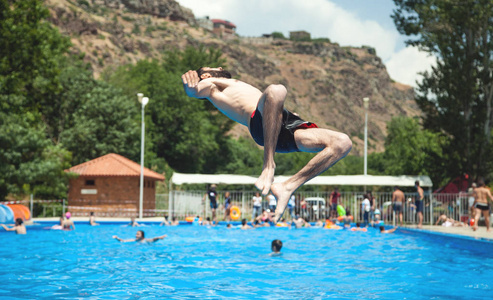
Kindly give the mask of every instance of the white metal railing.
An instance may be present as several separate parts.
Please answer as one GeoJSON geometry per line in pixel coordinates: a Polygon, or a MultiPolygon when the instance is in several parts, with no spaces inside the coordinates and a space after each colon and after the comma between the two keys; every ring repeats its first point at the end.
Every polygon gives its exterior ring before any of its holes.
{"type": "MultiPolygon", "coordinates": [[[[444,213],[448,216],[459,221],[469,217],[467,213],[468,207],[468,198],[466,194],[435,194],[431,195],[425,193],[423,208],[423,224],[430,224],[435,222],[440,215],[444,213]]],[[[202,200],[207,191],[171,191],[169,200],[169,215],[181,219],[190,216],[213,217],[208,197],[202,200]]],[[[330,216],[330,205],[329,200],[331,192],[317,192],[307,191],[295,193],[295,206],[292,210],[286,209],[283,217],[289,220],[295,215],[299,215],[309,221],[314,221],[318,219],[324,219],[330,216]]],[[[378,192],[373,194],[374,202],[372,213],[377,209],[381,212],[381,219],[388,224],[398,224],[398,216],[394,216],[392,201],[392,192],[378,192]]],[[[355,222],[364,222],[364,216],[362,209],[362,204],[364,192],[340,192],[340,197],[338,203],[351,212],[355,222]]],[[[230,191],[232,204],[240,208],[242,214],[241,218],[252,219],[253,205],[252,199],[257,191],[230,191]]],[[[417,193],[405,193],[406,200],[403,204],[403,223],[408,224],[418,224],[415,202],[417,193]]],[[[225,211],[224,204],[224,191],[218,191],[218,206],[216,213],[217,220],[223,220],[225,211]]],[[[262,209],[269,209],[266,197],[262,197],[262,209]]]]}
{"type": "MultiPolygon", "coordinates": [[[[210,203],[205,190],[196,191],[173,191],[168,194],[156,194],[156,209],[145,209],[143,216],[148,217],[166,216],[170,219],[174,217],[180,220],[190,217],[200,216],[204,218],[213,218],[210,203]]],[[[455,194],[425,194],[423,209],[423,224],[435,224],[440,215],[444,214],[448,217],[458,221],[467,222],[471,215],[471,195],[463,193],[455,194]]],[[[309,221],[330,217],[330,205],[329,200],[331,192],[324,192],[304,191],[295,193],[295,207],[286,209],[283,217],[289,221],[294,215],[299,215],[309,221]]],[[[123,203],[116,200],[112,202],[119,203],[110,210],[88,204],[81,206],[65,206],[65,202],[61,200],[63,207],[61,208],[64,214],[66,209],[75,211],[77,216],[88,216],[90,212],[94,212],[96,216],[107,217],[133,217],[137,215],[137,209],[124,206],[130,201],[123,203]]],[[[355,222],[364,222],[364,216],[362,210],[363,192],[340,192],[340,197],[338,203],[351,213],[355,222]]],[[[257,192],[252,190],[242,190],[240,191],[230,191],[232,205],[237,206],[241,212],[241,219],[253,220],[253,204],[252,198],[257,192]]],[[[374,209],[378,209],[381,213],[381,219],[388,224],[398,224],[398,216],[394,214],[391,202],[393,193],[387,192],[373,193],[374,201],[374,209]]],[[[418,220],[414,203],[417,193],[405,193],[405,202],[403,206],[403,223],[408,224],[417,224],[418,220]]],[[[218,190],[216,220],[221,221],[225,219],[224,195],[226,191],[218,190]]],[[[262,197],[262,209],[269,209],[266,197],[262,197]]],[[[31,200],[35,203],[40,202],[59,202],[59,200],[31,200]]],[[[43,210],[43,215],[47,214],[43,210]]]]}

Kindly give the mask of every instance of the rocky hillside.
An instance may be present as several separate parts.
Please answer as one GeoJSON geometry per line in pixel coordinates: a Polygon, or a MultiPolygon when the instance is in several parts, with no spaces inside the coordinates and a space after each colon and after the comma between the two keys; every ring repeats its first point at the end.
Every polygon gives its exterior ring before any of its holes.
{"type": "MultiPolygon", "coordinates": [[[[73,45],[72,51],[77,54],[85,53],[84,59],[92,64],[96,77],[107,67],[136,62],[142,59],[160,59],[164,50],[182,49],[189,45],[197,46],[201,44],[221,49],[227,61],[228,69],[237,77],[262,89],[272,83],[282,83],[288,88],[289,94],[286,106],[305,119],[315,122],[321,126],[344,132],[350,135],[354,144],[352,155],[363,153],[364,107],[362,98],[370,97],[369,120],[369,151],[383,151],[383,143],[386,133],[386,124],[394,115],[416,116],[420,112],[413,99],[413,91],[411,87],[392,81],[383,63],[372,48],[341,47],[337,44],[326,42],[295,42],[287,40],[275,40],[264,44],[239,37],[225,41],[197,25],[191,10],[182,7],[173,0],[46,0],[51,12],[50,21],[71,38],[73,45]]],[[[246,130],[240,126],[233,130],[232,135],[248,135],[246,130]]]]}

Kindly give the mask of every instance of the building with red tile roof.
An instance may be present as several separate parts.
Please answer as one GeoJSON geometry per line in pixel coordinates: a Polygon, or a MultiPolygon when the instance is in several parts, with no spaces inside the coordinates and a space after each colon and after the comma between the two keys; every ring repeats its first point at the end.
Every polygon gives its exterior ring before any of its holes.
{"type": "MultiPolygon", "coordinates": [[[[137,213],[137,209],[139,205],[140,173],[141,165],[118,154],[111,153],[92,160],[72,167],[65,172],[79,174],[76,178],[70,179],[68,196],[69,210],[78,215],[88,215],[90,211],[94,211],[98,215],[123,215],[130,216],[137,213]]],[[[165,176],[144,167],[144,190],[143,203],[144,215],[149,215],[150,212],[155,209],[155,187],[156,181],[165,181],[165,176]]]]}
{"type": "Polygon", "coordinates": [[[217,19],[212,19],[213,27],[213,32],[217,35],[224,38],[231,37],[235,37],[236,25],[231,22],[225,20],[217,19]]]}

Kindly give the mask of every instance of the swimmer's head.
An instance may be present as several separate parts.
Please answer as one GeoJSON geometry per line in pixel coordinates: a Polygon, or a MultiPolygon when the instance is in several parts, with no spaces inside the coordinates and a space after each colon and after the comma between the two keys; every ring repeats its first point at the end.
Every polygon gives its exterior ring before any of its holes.
{"type": "Polygon", "coordinates": [[[94,212],[90,212],[90,216],[94,216],[94,212]]]}
{"type": "Polygon", "coordinates": [[[23,222],[22,218],[17,218],[15,221],[15,225],[18,226],[22,225],[23,223],[23,222]]]}
{"type": "Polygon", "coordinates": [[[360,227],[360,223],[358,223],[360,222],[356,223],[356,227],[360,228],[358,227],[360,227]]]}
{"type": "Polygon", "coordinates": [[[143,240],[145,238],[145,234],[144,231],[140,230],[138,231],[137,231],[136,235],[136,239],[139,240],[143,240]]]}
{"type": "Polygon", "coordinates": [[[385,230],[384,227],[385,226],[379,226],[380,232],[383,232],[385,230]]]}
{"type": "Polygon", "coordinates": [[[247,223],[247,219],[242,219],[242,222],[241,220],[242,225],[246,225],[247,223]]]}
{"type": "Polygon", "coordinates": [[[232,78],[231,74],[227,71],[225,69],[224,71],[222,67],[217,68],[204,67],[200,68],[196,71],[200,79],[201,80],[209,78],[232,78]]]}
{"type": "Polygon", "coordinates": [[[280,252],[281,249],[283,245],[282,241],[278,239],[274,240],[273,240],[271,244],[271,248],[273,252],[280,252]]]}
{"type": "Polygon", "coordinates": [[[71,213],[69,212],[68,211],[65,215],[67,219],[70,219],[71,217],[71,213]]]}
{"type": "Polygon", "coordinates": [[[231,228],[233,226],[230,224],[231,223],[227,224],[227,228],[231,228]]]}

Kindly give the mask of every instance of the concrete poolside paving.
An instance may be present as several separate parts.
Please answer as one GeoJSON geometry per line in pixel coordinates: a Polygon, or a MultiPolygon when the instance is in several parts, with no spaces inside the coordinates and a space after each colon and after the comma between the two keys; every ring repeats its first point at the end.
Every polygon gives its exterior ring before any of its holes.
{"type": "Polygon", "coordinates": [[[481,226],[474,232],[471,227],[467,226],[468,227],[450,227],[430,225],[423,225],[422,229],[418,229],[415,225],[412,226],[403,226],[403,228],[416,230],[419,231],[421,230],[426,231],[435,232],[443,234],[448,234],[452,235],[463,236],[473,238],[488,239],[493,241],[493,230],[487,233],[486,226],[481,226]]]}

